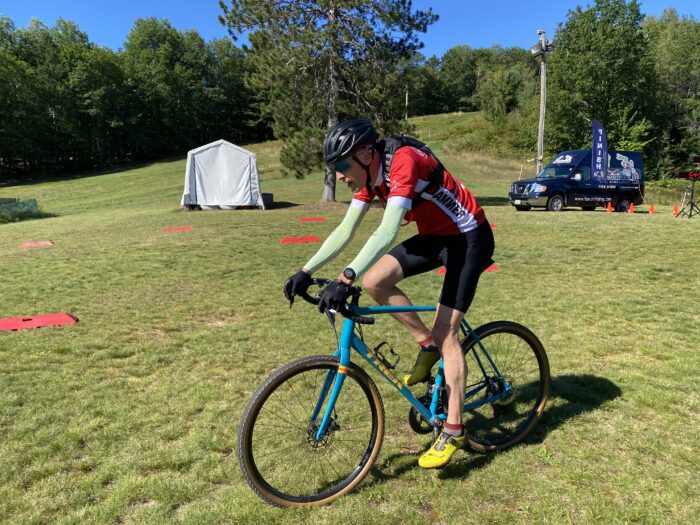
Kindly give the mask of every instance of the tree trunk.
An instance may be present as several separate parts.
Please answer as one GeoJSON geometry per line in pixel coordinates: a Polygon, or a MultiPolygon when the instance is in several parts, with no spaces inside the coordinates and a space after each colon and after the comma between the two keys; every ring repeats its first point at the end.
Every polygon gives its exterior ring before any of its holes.
{"type": "Polygon", "coordinates": [[[326,168],[326,172],[324,180],[324,186],[321,201],[322,205],[324,203],[335,202],[336,179],[335,172],[328,168],[326,168]]]}
{"type": "MultiPolygon", "coordinates": [[[[329,24],[331,39],[328,67],[328,87],[327,112],[328,118],[327,129],[329,130],[337,124],[337,115],[336,104],[339,90],[338,83],[337,72],[335,68],[335,59],[340,53],[335,31],[334,28],[337,17],[337,10],[332,3],[329,12],[329,24]]],[[[321,203],[335,202],[336,179],[334,171],[326,168],[326,174],[324,180],[324,186],[321,199],[321,203]]]]}

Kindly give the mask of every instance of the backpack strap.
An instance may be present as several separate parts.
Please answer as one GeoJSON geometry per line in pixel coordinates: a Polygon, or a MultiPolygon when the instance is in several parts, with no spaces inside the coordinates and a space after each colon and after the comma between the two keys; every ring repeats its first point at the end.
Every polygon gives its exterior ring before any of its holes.
{"type": "Polygon", "coordinates": [[[414,198],[412,203],[414,208],[418,205],[425,201],[425,195],[431,195],[438,191],[444,184],[444,175],[445,169],[441,162],[426,144],[414,138],[406,136],[392,136],[384,139],[378,145],[378,150],[382,156],[382,177],[384,182],[388,187],[390,183],[390,170],[394,155],[398,149],[409,146],[417,149],[428,155],[436,161],[437,165],[430,170],[429,177],[429,182],[422,192],[414,198]]]}

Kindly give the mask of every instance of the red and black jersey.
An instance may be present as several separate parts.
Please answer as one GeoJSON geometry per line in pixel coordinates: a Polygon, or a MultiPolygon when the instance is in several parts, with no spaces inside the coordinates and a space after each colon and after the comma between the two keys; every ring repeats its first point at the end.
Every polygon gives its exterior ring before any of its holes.
{"type": "Polygon", "coordinates": [[[370,189],[366,188],[354,194],[353,198],[355,206],[368,206],[376,196],[385,207],[387,203],[395,203],[409,210],[404,218],[410,222],[415,221],[420,235],[450,236],[473,230],[485,220],[485,214],[472,193],[446,170],[444,170],[442,185],[436,189],[431,187],[430,192],[426,191],[431,185],[431,171],[437,167],[438,163],[435,158],[416,148],[407,145],[397,150],[392,159],[387,183],[382,176],[383,166],[379,170],[379,175],[370,189]]]}

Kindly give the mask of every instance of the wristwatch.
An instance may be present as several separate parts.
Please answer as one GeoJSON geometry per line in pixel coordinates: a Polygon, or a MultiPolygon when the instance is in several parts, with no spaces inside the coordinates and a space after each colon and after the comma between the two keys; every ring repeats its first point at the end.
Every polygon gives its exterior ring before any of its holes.
{"type": "Polygon", "coordinates": [[[342,275],[347,279],[354,282],[356,278],[356,273],[352,268],[348,267],[343,270],[342,275]]]}

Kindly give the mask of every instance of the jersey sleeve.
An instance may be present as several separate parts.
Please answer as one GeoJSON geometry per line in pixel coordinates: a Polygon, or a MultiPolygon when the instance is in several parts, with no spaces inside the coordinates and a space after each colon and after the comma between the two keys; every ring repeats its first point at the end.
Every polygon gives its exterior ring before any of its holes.
{"type": "Polygon", "coordinates": [[[397,151],[392,161],[389,177],[390,181],[390,187],[387,202],[401,207],[407,210],[412,210],[412,201],[416,194],[416,187],[420,178],[418,165],[415,159],[411,155],[408,148],[402,148],[397,151]]]}

